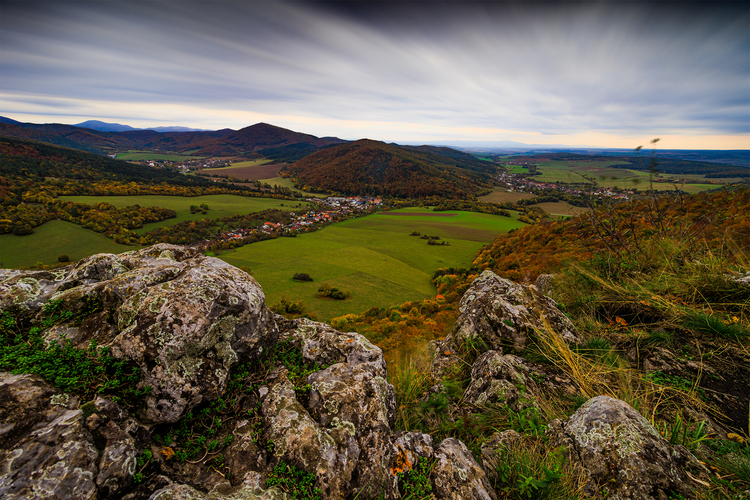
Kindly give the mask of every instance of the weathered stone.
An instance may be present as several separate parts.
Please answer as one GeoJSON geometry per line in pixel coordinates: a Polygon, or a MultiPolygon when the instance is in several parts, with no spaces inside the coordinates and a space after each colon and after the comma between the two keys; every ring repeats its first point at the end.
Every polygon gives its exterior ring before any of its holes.
{"type": "Polygon", "coordinates": [[[475,350],[482,352],[489,350],[496,350],[502,353],[504,348],[509,347],[517,352],[522,351],[537,331],[543,331],[550,335],[559,335],[565,342],[577,342],[579,338],[576,328],[568,318],[558,310],[554,301],[540,292],[535,286],[524,286],[502,278],[487,270],[474,280],[462,298],[459,305],[459,316],[453,329],[444,341],[437,341],[432,349],[435,355],[432,367],[433,376],[440,379],[456,361],[456,356],[475,350]]]}
{"type": "Polygon", "coordinates": [[[536,394],[538,390],[535,383],[529,375],[530,371],[521,358],[511,355],[503,355],[497,351],[488,351],[477,359],[472,367],[472,380],[464,395],[464,401],[470,404],[483,406],[494,404],[501,404],[506,405],[515,412],[521,412],[530,408],[539,409],[536,400],[536,394]]]}
{"type": "Polygon", "coordinates": [[[540,274],[535,281],[534,285],[543,293],[547,295],[550,291],[552,286],[552,281],[556,274],[540,274]]]}
{"type": "Polygon", "coordinates": [[[289,497],[275,488],[264,490],[244,485],[235,488],[225,489],[215,489],[207,493],[202,492],[190,486],[182,484],[172,484],[153,493],[148,500],[284,500],[289,497]]]}
{"type": "Polygon", "coordinates": [[[151,386],[141,418],[150,423],[172,423],[201,402],[214,400],[223,392],[229,370],[237,362],[258,358],[264,350],[275,342],[278,331],[273,314],[265,307],[263,292],[255,280],[245,273],[215,258],[205,257],[186,247],[162,244],[120,255],[98,254],[55,272],[20,273],[0,282],[0,307],[22,309],[33,315],[48,298],[61,299],[65,309],[74,311],[84,305],[83,297],[94,297],[104,309],[78,325],[62,323],[44,333],[49,342],[65,337],[81,348],[94,339],[98,344],[109,346],[114,357],[130,359],[140,367],[142,376],[141,386],[151,386]]]}
{"type": "Polygon", "coordinates": [[[303,357],[308,361],[322,365],[331,365],[337,363],[357,364],[362,363],[371,363],[376,370],[378,376],[384,377],[386,373],[386,366],[382,351],[363,336],[356,333],[342,333],[323,323],[314,322],[306,319],[298,319],[289,323],[282,338],[295,338],[301,341],[303,357]]]}
{"type": "Polygon", "coordinates": [[[464,443],[454,438],[447,438],[435,450],[435,462],[430,476],[435,496],[440,499],[451,500],[493,500],[497,498],[484,471],[477,463],[464,443]]]}
{"type": "Polygon", "coordinates": [[[686,467],[702,468],[696,459],[682,446],[671,446],[647,420],[625,402],[606,396],[599,396],[591,399],[578,409],[566,422],[556,421],[550,424],[550,441],[552,446],[565,445],[569,449],[572,462],[577,463],[587,480],[586,491],[590,496],[605,495],[607,499],[620,500],[630,499],[649,500],[660,500],[676,493],[687,497],[690,493],[690,480],[682,470],[686,467]]]}
{"type": "Polygon", "coordinates": [[[0,377],[0,409],[12,408],[27,420],[27,425],[22,425],[17,418],[12,418],[4,429],[2,450],[0,450],[0,497],[10,499],[68,498],[93,499],[97,497],[97,489],[94,481],[97,471],[97,453],[91,434],[84,428],[81,410],[69,410],[62,406],[50,404],[50,400],[54,392],[50,386],[38,377],[28,375],[18,376],[2,373],[0,377]]]}
{"type": "Polygon", "coordinates": [[[136,457],[137,453],[135,439],[121,428],[114,420],[110,420],[101,433],[106,439],[106,445],[102,453],[99,465],[99,472],[96,478],[96,482],[100,493],[109,496],[130,485],[132,481],[132,477],[136,470],[136,457]]]}
{"type": "Polygon", "coordinates": [[[0,380],[0,448],[5,449],[22,439],[26,434],[43,416],[49,405],[51,397],[56,393],[54,388],[35,375],[17,375],[1,372],[0,380]]]}
{"type": "Polygon", "coordinates": [[[273,454],[298,468],[309,472],[316,470],[321,458],[321,448],[325,442],[330,443],[330,437],[324,435],[305,409],[296,398],[294,385],[288,380],[285,370],[270,388],[269,392],[262,400],[261,412],[269,441],[273,443],[273,454]]]}
{"type": "MultiPolygon", "coordinates": [[[[311,388],[309,407],[312,413],[319,415],[319,424],[333,440],[332,447],[324,449],[325,469],[322,475],[344,484],[351,484],[352,492],[375,484],[379,487],[385,481],[390,479],[385,473],[385,466],[390,460],[392,431],[390,427],[395,419],[395,395],[393,387],[381,375],[379,363],[358,362],[354,363],[338,363],[307,377],[311,388]],[[356,469],[356,481],[352,480],[356,469]]],[[[331,487],[327,481],[321,488],[325,494],[338,495],[337,488],[331,487]]],[[[361,498],[370,498],[376,489],[370,487],[368,492],[363,492],[361,498]]],[[[346,496],[351,492],[343,489],[339,491],[346,496]]]]}
{"type": "Polygon", "coordinates": [[[509,447],[521,441],[521,435],[514,430],[510,429],[505,431],[495,433],[483,443],[481,448],[482,460],[482,465],[490,480],[497,479],[497,470],[504,459],[504,455],[509,447]]]}

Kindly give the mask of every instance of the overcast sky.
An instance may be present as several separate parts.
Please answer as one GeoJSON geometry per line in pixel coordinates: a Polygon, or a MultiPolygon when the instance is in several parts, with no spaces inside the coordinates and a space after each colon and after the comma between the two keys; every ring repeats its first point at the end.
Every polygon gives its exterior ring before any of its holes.
{"type": "Polygon", "coordinates": [[[179,125],[205,129],[241,128],[261,121],[310,134],[355,139],[364,137],[406,143],[437,143],[449,141],[516,141],[528,144],[556,144],[630,148],[660,136],[662,148],[705,149],[750,149],[750,2],[649,2],[449,2],[339,3],[216,1],[124,2],[0,1],[0,115],[26,122],[72,124],[94,119],[140,127],[179,125]]]}

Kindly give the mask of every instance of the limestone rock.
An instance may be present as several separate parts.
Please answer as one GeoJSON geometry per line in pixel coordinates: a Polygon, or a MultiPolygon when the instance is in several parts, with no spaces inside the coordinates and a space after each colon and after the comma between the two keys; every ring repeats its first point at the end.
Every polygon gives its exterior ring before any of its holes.
{"type": "Polygon", "coordinates": [[[289,497],[275,488],[264,490],[246,485],[242,485],[234,488],[218,488],[206,493],[200,491],[190,486],[182,484],[171,484],[153,493],[148,500],[283,500],[289,497]]]}
{"type": "Polygon", "coordinates": [[[95,482],[98,455],[91,434],[84,428],[81,410],[71,410],[49,403],[54,392],[50,386],[38,377],[26,375],[17,376],[0,372],[0,408],[15,409],[27,420],[26,425],[21,425],[17,418],[10,418],[8,424],[3,424],[3,445],[0,451],[0,497],[7,499],[29,499],[60,498],[97,499],[97,488],[95,482]]]}
{"type": "Polygon", "coordinates": [[[454,438],[448,438],[441,442],[435,451],[435,461],[430,478],[432,482],[435,496],[440,499],[453,500],[496,500],[497,496],[490,486],[489,481],[484,471],[477,463],[464,443],[454,438]]]}
{"type": "Polygon", "coordinates": [[[674,493],[689,497],[689,479],[683,471],[685,467],[692,466],[700,469],[700,464],[683,446],[671,446],[648,421],[625,402],[606,396],[598,396],[583,404],[566,422],[556,421],[550,424],[550,442],[553,446],[566,445],[569,449],[572,461],[577,464],[587,478],[586,492],[591,496],[604,495],[611,500],[662,500],[674,493]]]}
{"type": "Polygon", "coordinates": [[[434,377],[439,378],[455,363],[455,357],[475,349],[481,352],[488,350],[496,350],[502,353],[504,348],[510,348],[518,352],[522,351],[538,330],[561,336],[568,343],[578,342],[579,336],[575,327],[565,315],[558,310],[554,301],[540,292],[535,286],[524,286],[502,278],[487,270],[474,280],[459,303],[459,316],[453,329],[444,341],[435,343],[433,350],[435,355],[432,369],[434,377]]]}
{"type": "Polygon", "coordinates": [[[64,335],[80,347],[93,340],[110,347],[115,358],[126,358],[136,363],[142,371],[142,386],[151,386],[151,392],[140,416],[150,423],[172,423],[201,402],[214,400],[223,392],[229,370],[235,363],[255,359],[276,340],[278,329],[273,314],[265,307],[263,292],[255,280],[245,273],[218,259],[203,256],[185,247],[163,244],[120,255],[98,254],[56,271],[15,274],[0,283],[0,307],[36,313],[47,299],[62,300],[67,309],[74,311],[84,303],[83,297],[92,297],[101,304],[102,310],[79,325],[60,324],[46,332],[46,338],[51,342],[64,335]]]}
{"type": "Polygon", "coordinates": [[[464,401],[470,404],[482,406],[493,404],[502,404],[506,405],[515,412],[521,412],[530,408],[539,408],[536,402],[537,386],[530,376],[530,370],[524,363],[523,359],[513,355],[503,355],[497,351],[489,351],[479,356],[472,367],[472,380],[464,395],[464,401]]]}

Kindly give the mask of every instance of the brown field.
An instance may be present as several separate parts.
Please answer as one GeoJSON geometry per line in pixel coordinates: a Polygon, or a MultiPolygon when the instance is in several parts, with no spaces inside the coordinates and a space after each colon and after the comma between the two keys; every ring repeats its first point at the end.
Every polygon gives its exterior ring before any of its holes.
{"type": "Polygon", "coordinates": [[[396,212],[381,212],[380,215],[398,216],[427,217],[453,217],[457,214],[451,213],[418,213],[396,212]]]}
{"type": "Polygon", "coordinates": [[[245,166],[229,167],[217,169],[205,169],[200,172],[214,174],[234,176],[239,179],[250,180],[259,180],[277,177],[279,170],[286,164],[282,163],[272,163],[274,164],[253,165],[245,166]]]}
{"type": "Polygon", "coordinates": [[[586,212],[587,208],[576,207],[564,201],[558,202],[547,202],[531,205],[533,207],[539,207],[541,208],[551,215],[565,215],[570,216],[579,215],[586,212]]]}
{"type": "Polygon", "coordinates": [[[487,195],[478,198],[478,201],[488,203],[502,203],[507,202],[514,203],[522,199],[526,199],[533,198],[535,195],[527,193],[509,192],[496,190],[487,195]]]}

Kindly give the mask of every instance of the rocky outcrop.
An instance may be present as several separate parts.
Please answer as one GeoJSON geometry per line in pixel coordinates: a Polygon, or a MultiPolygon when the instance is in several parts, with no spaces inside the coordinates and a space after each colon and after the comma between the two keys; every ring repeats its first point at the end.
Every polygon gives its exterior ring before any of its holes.
{"type": "Polygon", "coordinates": [[[542,293],[534,285],[524,286],[502,278],[487,270],[474,280],[460,301],[459,308],[460,314],[454,327],[444,341],[435,341],[432,346],[434,361],[432,366],[433,376],[440,379],[460,357],[472,351],[484,352],[488,350],[495,350],[501,353],[509,349],[517,353],[523,351],[531,339],[536,336],[536,332],[541,331],[548,335],[559,335],[565,342],[572,343],[579,341],[579,335],[574,325],[563,313],[558,310],[554,301],[542,293]]]}
{"type": "Polygon", "coordinates": [[[589,496],[605,495],[607,499],[622,500],[628,499],[654,500],[672,497],[677,494],[689,497],[691,481],[683,470],[690,468],[700,471],[703,467],[683,446],[670,445],[648,421],[625,402],[606,396],[598,396],[587,401],[565,422],[557,420],[550,424],[550,439],[553,446],[565,445],[572,460],[587,479],[586,491],[589,496]]]}
{"type": "MultiPolygon", "coordinates": [[[[205,499],[284,499],[288,486],[273,484],[279,469],[300,475],[326,499],[395,500],[407,495],[404,481],[417,481],[437,499],[497,499],[491,485],[512,448],[523,445],[524,438],[514,431],[497,432],[482,444],[482,467],[464,443],[451,437],[435,444],[431,435],[420,432],[394,432],[398,406],[381,350],[360,334],[340,332],[324,324],[303,319],[290,321],[272,313],[265,305],[262,289],[249,275],[220,261],[181,247],[160,245],[120,255],[97,255],[55,271],[0,273],[0,312],[10,312],[21,330],[42,324],[46,343],[69,342],[83,348],[93,341],[109,348],[114,357],[140,367],[142,399],[123,403],[90,393],[64,394],[38,376],[0,373],[0,494],[4,498],[107,498],[128,500],[205,499]],[[53,299],[64,311],[81,312],[46,328],[44,305],[53,299]],[[189,441],[201,451],[187,455],[189,441]]],[[[521,351],[534,337],[555,335],[570,343],[579,337],[570,321],[535,286],[520,286],[486,271],[473,283],[460,303],[460,317],[445,341],[434,343],[435,360],[432,369],[438,380],[424,397],[438,399],[449,414],[429,416],[460,426],[460,413],[488,408],[539,414],[543,396],[575,396],[575,384],[556,367],[536,364],[507,351],[521,351]],[[465,391],[441,375],[472,358],[471,379],[465,391]]],[[[685,470],[701,471],[701,465],[682,447],[669,445],[642,416],[622,402],[602,395],[583,405],[570,419],[550,424],[550,443],[564,446],[578,472],[584,476],[588,495],[619,499],[662,499],[674,494],[688,495],[691,478],[685,470]]],[[[663,371],[675,361],[665,354],[647,360],[663,371]]]]}
{"type": "Polygon", "coordinates": [[[111,348],[114,357],[135,361],[142,373],[141,388],[148,386],[151,391],[139,416],[148,423],[174,423],[201,402],[214,400],[223,392],[229,371],[236,362],[257,359],[265,348],[273,345],[278,331],[271,314],[264,305],[264,296],[260,287],[252,277],[216,258],[206,257],[183,247],[163,244],[119,255],[99,254],[82,260],[78,263],[52,272],[45,271],[17,274],[0,283],[0,309],[16,311],[20,318],[34,316],[48,299],[59,300],[68,310],[75,311],[84,303],[83,298],[100,304],[100,310],[81,324],[61,323],[44,333],[48,341],[58,341],[62,336],[81,348],[93,341],[111,348]]]}
{"type": "MultiPolygon", "coordinates": [[[[92,341],[109,348],[114,358],[127,360],[141,368],[138,389],[150,388],[129,411],[103,396],[87,401],[60,392],[37,376],[0,374],[0,447],[0,496],[11,498],[121,498],[130,500],[150,498],[285,498],[283,491],[266,483],[279,464],[313,475],[323,498],[400,499],[399,475],[424,460],[436,464],[429,477],[437,498],[494,498],[482,470],[462,443],[448,439],[435,448],[429,435],[393,432],[397,409],[394,390],[389,383],[382,351],[357,333],[341,333],[324,324],[303,320],[289,321],[268,311],[259,285],[249,275],[221,261],[178,246],[158,245],[122,255],[96,255],[52,272],[7,272],[0,276],[0,308],[13,314],[19,327],[42,324],[44,304],[55,300],[61,310],[87,312],[65,320],[41,332],[47,343],[66,342],[85,348],[92,341]],[[170,445],[155,444],[154,433],[173,433],[170,429],[220,397],[228,386],[230,371],[240,365],[254,383],[233,404],[237,408],[212,431],[221,446],[221,467],[215,452],[177,460],[170,445]],[[293,360],[270,355],[283,343],[293,360]]],[[[171,446],[183,446],[195,430],[171,439],[171,446]]]]}

